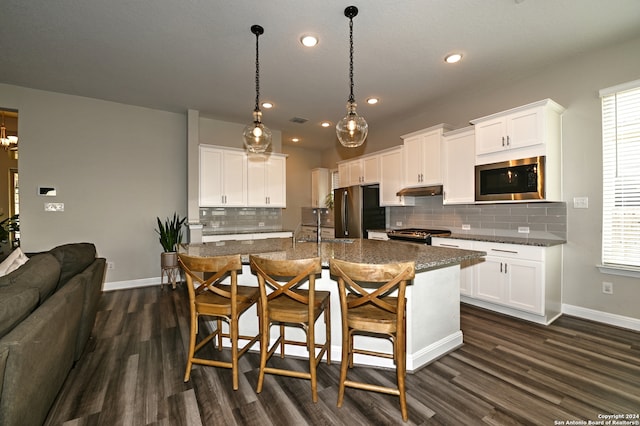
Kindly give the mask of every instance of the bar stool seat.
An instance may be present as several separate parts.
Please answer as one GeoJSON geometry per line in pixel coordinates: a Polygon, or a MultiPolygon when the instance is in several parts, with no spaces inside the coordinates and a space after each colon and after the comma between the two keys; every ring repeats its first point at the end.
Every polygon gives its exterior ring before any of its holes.
{"type": "Polygon", "coordinates": [[[406,368],[406,304],[405,293],[407,283],[415,277],[415,262],[406,262],[378,265],[353,263],[335,259],[330,259],[330,273],[337,278],[340,296],[342,327],[342,349],[341,370],[337,406],[342,407],[346,387],[378,392],[399,396],[402,419],[406,422],[408,418],[405,384],[406,368]],[[391,387],[349,380],[347,379],[348,369],[353,367],[353,357],[354,353],[393,359],[396,365],[397,387],[391,387]],[[393,345],[393,353],[354,348],[354,336],[358,334],[389,339],[393,345]],[[397,290],[397,297],[388,295],[397,290]]]}
{"type": "Polygon", "coordinates": [[[193,364],[227,368],[232,370],[233,389],[237,390],[239,386],[238,369],[239,358],[252,347],[259,338],[260,334],[253,336],[240,335],[238,322],[240,316],[259,300],[259,288],[249,286],[241,286],[237,284],[237,273],[242,270],[241,255],[206,257],[191,256],[184,254],[178,254],[178,260],[180,265],[184,271],[189,296],[190,318],[190,333],[189,350],[184,381],[189,381],[193,364]],[[222,351],[223,337],[231,339],[231,361],[229,362],[197,357],[195,353],[217,337],[218,350],[222,351]],[[215,317],[217,324],[216,330],[196,344],[196,340],[198,332],[198,319],[201,316],[215,317]],[[222,325],[223,320],[229,324],[229,333],[223,332],[222,325]],[[239,339],[249,340],[243,347],[239,349],[239,339]],[[231,278],[229,284],[221,284],[227,277],[231,278]]]}

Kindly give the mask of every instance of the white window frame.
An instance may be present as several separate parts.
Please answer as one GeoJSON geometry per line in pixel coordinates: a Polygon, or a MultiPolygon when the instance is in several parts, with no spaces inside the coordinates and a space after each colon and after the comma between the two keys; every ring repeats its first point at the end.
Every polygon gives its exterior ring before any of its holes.
{"type": "Polygon", "coordinates": [[[602,102],[603,160],[603,204],[602,227],[602,264],[598,265],[601,272],[627,276],[640,277],[640,80],[636,80],[599,91],[602,102]]]}

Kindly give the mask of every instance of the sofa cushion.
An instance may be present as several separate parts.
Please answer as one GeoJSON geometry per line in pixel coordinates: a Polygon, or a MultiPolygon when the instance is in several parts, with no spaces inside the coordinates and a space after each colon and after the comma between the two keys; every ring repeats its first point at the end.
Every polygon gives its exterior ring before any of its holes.
{"type": "Polygon", "coordinates": [[[0,287],[0,337],[2,337],[16,326],[20,322],[25,318],[37,307],[39,299],[39,293],[37,289],[32,287],[10,286],[6,287],[0,287]]]}
{"type": "Polygon", "coordinates": [[[54,256],[47,253],[33,255],[29,261],[14,271],[4,276],[0,277],[0,287],[9,286],[32,287],[38,289],[40,297],[38,302],[41,304],[52,294],[55,292],[60,276],[60,265],[54,256]]]}
{"type": "Polygon", "coordinates": [[[67,283],[70,278],[84,270],[95,260],[96,254],[96,250],[94,244],[90,243],[71,243],[56,247],[49,251],[58,261],[60,265],[60,276],[57,288],[60,288],[67,283]]]}

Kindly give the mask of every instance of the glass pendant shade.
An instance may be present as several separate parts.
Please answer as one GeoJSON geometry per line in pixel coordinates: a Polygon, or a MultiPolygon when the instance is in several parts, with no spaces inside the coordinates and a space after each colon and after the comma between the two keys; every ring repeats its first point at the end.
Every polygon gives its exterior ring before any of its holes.
{"type": "Polygon", "coordinates": [[[338,139],[343,146],[350,148],[361,146],[364,142],[368,133],[368,125],[366,121],[363,117],[357,115],[356,110],[356,103],[350,101],[347,105],[347,114],[340,120],[336,126],[336,131],[338,139]]]}
{"type": "Polygon", "coordinates": [[[265,126],[261,121],[262,112],[258,111],[254,111],[254,121],[246,126],[243,133],[244,143],[247,150],[253,153],[264,153],[268,148],[272,140],[271,130],[265,126]]]}

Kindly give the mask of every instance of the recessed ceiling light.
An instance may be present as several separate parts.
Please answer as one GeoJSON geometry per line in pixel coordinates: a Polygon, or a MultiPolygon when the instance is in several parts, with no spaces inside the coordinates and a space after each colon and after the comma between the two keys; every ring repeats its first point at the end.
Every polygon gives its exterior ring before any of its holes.
{"type": "Polygon", "coordinates": [[[299,142],[299,138],[292,138],[291,141],[295,143],[299,142]]]}
{"type": "Polygon", "coordinates": [[[315,36],[309,35],[303,35],[300,40],[303,45],[307,47],[313,47],[317,45],[318,41],[318,40],[315,36]]]}
{"type": "Polygon", "coordinates": [[[366,100],[366,101],[368,104],[373,105],[377,104],[379,102],[379,98],[373,97],[371,97],[366,100]]]}
{"type": "Polygon", "coordinates": [[[450,63],[455,63],[459,62],[462,58],[462,54],[456,53],[448,55],[445,58],[445,62],[450,63]]]}
{"type": "Polygon", "coordinates": [[[263,108],[268,109],[272,108],[274,106],[272,102],[264,101],[261,105],[263,108]]]}
{"type": "Polygon", "coordinates": [[[332,125],[332,123],[328,121],[323,121],[321,124],[321,126],[325,128],[333,126],[332,125]]]}

